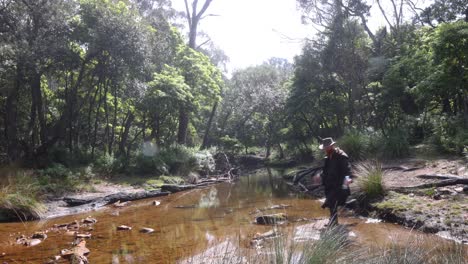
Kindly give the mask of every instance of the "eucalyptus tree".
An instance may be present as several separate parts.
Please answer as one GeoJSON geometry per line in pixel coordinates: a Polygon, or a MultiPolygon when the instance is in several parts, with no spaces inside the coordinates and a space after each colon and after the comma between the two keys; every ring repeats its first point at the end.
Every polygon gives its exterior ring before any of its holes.
{"type": "MultiPolygon", "coordinates": [[[[198,0],[193,0],[190,6],[188,0],[184,0],[186,11],[185,15],[189,28],[189,37],[188,46],[196,51],[197,47],[196,41],[199,23],[203,18],[203,16],[211,4],[212,0],[205,0],[200,10],[198,4],[198,0]]],[[[189,110],[184,108],[179,108],[179,118],[178,139],[178,143],[185,144],[186,140],[187,132],[190,120],[189,118],[190,114],[189,110]]],[[[209,131],[211,125],[211,121],[207,127],[207,131],[209,131]]],[[[215,102],[214,111],[216,110],[217,101],[215,102]]]]}
{"type": "Polygon", "coordinates": [[[47,111],[47,99],[44,90],[46,85],[44,77],[54,71],[59,69],[65,65],[75,67],[78,61],[76,53],[70,45],[71,37],[71,18],[74,14],[75,7],[74,2],[66,1],[26,1],[3,1],[0,10],[1,27],[0,42],[2,53],[2,92],[5,97],[5,118],[4,122],[8,156],[11,162],[17,161],[22,155],[35,156],[46,150],[54,141],[55,137],[51,120],[47,111]]]}
{"type": "Polygon", "coordinates": [[[283,59],[274,58],[258,66],[254,66],[234,72],[233,76],[229,81],[224,94],[223,101],[220,113],[218,117],[218,136],[222,137],[227,135],[231,138],[236,138],[244,145],[245,149],[254,146],[265,146],[268,155],[270,152],[270,148],[275,145],[279,147],[280,141],[280,137],[278,134],[285,124],[284,105],[287,95],[287,88],[286,84],[292,73],[292,65],[283,59]]]}

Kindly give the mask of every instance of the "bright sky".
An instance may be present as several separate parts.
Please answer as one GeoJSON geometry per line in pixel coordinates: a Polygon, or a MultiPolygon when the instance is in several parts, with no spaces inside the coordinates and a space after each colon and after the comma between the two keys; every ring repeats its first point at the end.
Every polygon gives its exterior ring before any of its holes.
{"type": "MultiPolygon", "coordinates": [[[[214,0],[205,14],[214,14],[219,16],[208,17],[200,22],[199,30],[208,34],[216,45],[222,49],[230,59],[228,66],[230,71],[248,66],[260,64],[272,57],[285,58],[292,62],[294,56],[300,54],[304,38],[313,36],[315,32],[311,25],[301,25],[301,13],[296,8],[296,0],[214,0]]],[[[373,16],[370,27],[374,30],[385,23],[376,6],[372,11],[373,16]]],[[[185,11],[184,0],[172,0],[173,7],[180,11],[185,11]]],[[[199,0],[199,10],[205,1],[199,0]]],[[[189,0],[190,5],[193,0],[189,0]]]]}

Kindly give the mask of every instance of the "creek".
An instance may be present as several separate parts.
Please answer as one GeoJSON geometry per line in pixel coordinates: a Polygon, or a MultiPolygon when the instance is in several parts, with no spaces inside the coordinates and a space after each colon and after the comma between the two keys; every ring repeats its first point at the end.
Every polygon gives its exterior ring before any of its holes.
{"type": "MultiPolygon", "coordinates": [[[[60,254],[60,250],[71,247],[74,238],[65,235],[65,231],[52,230],[47,233],[48,238],[38,245],[30,247],[15,244],[16,237],[22,234],[30,235],[38,231],[48,230],[56,224],[67,223],[90,216],[98,220],[91,232],[92,236],[85,245],[92,251],[88,258],[91,263],[167,263],[186,262],[199,263],[201,259],[212,259],[204,263],[219,263],[215,258],[228,254],[216,246],[228,243],[228,247],[240,254],[257,254],[250,242],[256,233],[265,233],[273,227],[254,224],[255,210],[270,207],[274,205],[291,205],[286,209],[264,210],[262,214],[283,213],[288,215],[289,223],[280,228],[285,232],[297,237],[307,238],[309,234],[296,234],[299,227],[308,223],[298,220],[328,218],[328,211],[320,208],[320,202],[290,191],[281,176],[283,172],[267,169],[261,169],[249,174],[241,176],[239,181],[220,184],[173,194],[168,196],[131,202],[129,206],[120,208],[108,207],[96,211],[46,220],[21,223],[0,223],[0,254],[5,253],[0,259],[2,263],[43,263],[52,257],[60,254]],[[142,226],[155,229],[154,233],[146,234],[138,232],[142,226]],[[132,226],[132,230],[116,231],[119,225],[132,226]],[[158,206],[153,205],[154,200],[161,201],[158,206]]],[[[353,216],[352,212],[343,212],[340,216],[340,224],[347,225],[349,230],[353,235],[354,244],[360,247],[371,247],[380,248],[393,243],[404,244],[413,239],[424,240],[428,247],[450,243],[434,235],[425,234],[388,223],[376,223],[364,218],[353,216]]]]}

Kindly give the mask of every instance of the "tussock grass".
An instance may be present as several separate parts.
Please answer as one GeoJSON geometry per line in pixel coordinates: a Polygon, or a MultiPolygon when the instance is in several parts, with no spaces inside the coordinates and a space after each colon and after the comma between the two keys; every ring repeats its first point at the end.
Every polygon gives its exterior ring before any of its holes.
{"type": "Polygon", "coordinates": [[[355,175],[358,177],[357,182],[360,192],[364,199],[371,200],[382,197],[384,195],[385,189],[383,185],[383,179],[386,173],[382,168],[381,163],[375,162],[366,162],[356,165],[355,175]]]}
{"type": "Polygon", "coordinates": [[[45,209],[45,207],[37,199],[40,189],[40,187],[37,181],[33,176],[23,172],[20,172],[13,175],[7,176],[6,181],[0,185],[0,210],[2,213],[0,220],[8,220],[12,218],[17,218],[22,221],[24,220],[37,219],[41,217],[45,209]]]}

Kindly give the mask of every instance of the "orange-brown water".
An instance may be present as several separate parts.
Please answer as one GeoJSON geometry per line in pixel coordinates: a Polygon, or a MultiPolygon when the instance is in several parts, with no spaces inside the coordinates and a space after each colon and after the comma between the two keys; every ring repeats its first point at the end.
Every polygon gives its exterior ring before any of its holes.
{"type": "MultiPolygon", "coordinates": [[[[250,213],[257,208],[264,208],[279,204],[291,205],[290,208],[265,212],[265,213],[284,212],[292,219],[309,218],[328,218],[328,212],[320,208],[320,202],[299,196],[290,192],[278,173],[265,170],[261,170],[254,174],[242,176],[240,181],[232,184],[226,183],[175,194],[165,197],[138,201],[125,208],[108,208],[83,214],[57,218],[52,220],[21,223],[10,223],[0,224],[0,253],[6,253],[5,257],[0,257],[0,261],[8,263],[43,263],[51,257],[58,255],[61,249],[69,248],[74,239],[64,235],[64,231],[50,231],[46,240],[37,246],[29,247],[14,244],[16,237],[20,234],[30,235],[36,231],[47,230],[55,224],[66,223],[92,216],[99,221],[94,226],[91,239],[87,239],[87,246],[91,251],[89,258],[90,263],[174,263],[178,261],[193,260],[208,249],[227,241],[235,248],[255,255],[255,250],[250,245],[250,241],[256,233],[264,233],[272,228],[253,224],[255,215],[250,213]],[[156,232],[149,234],[138,233],[141,227],[155,228],[156,232]],[[118,225],[127,225],[134,228],[130,231],[116,231],[118,225]],[[162,203],[158,206],[152,205],[153,200],[158,200],[162,203]],[[177,206],[185,206],[189,208],[174,208],[177,206]]],[[[365,223],[366,219],[347,217],[345,212],[340,218],[340,223],[352,225],[348,228],[356,234],[355,243],[369,247],[382,247],[393,241],[401,241],[406,244],[415,235],[421,236],[425,240],[435,241],[431,244],[442,244],[446,241],[432,235],[424,235],[393,224],[377,223],[365,223]]],[[[304,223],[298,222],[289,224],[282,229],[291,233],[296,228],[304,223]]],[[[214,252],[219,255],[224,252],[214,252]]]]}

